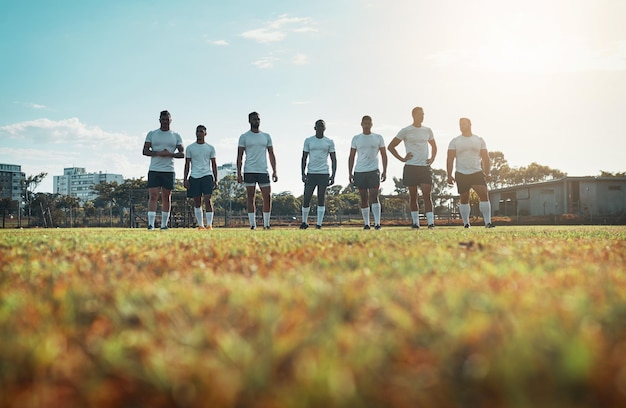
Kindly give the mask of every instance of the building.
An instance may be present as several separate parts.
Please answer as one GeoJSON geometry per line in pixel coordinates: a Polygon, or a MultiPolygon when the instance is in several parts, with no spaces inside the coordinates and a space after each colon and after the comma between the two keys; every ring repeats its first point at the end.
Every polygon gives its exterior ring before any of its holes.
{"type": "Polygon", "coordinates": [[[9,198],[13,201],[22,202],[23,183],[26,174],[21,171],[21,165],[6,164],[0,163],[0,198],[9,198]]]}
{"type": "Polygon", "coordinates": [[[237,174],[237,169],[235,163],[230,162],[232,163],[227,163],[219,166],[217,167],[218,171],[218,182],[222,180],[225,176],[232,175],[236,176],[237,174]]]}
{"type": "Polygon", "coordinates": [[[105,173],[100,172],[96,173],[86,173],[85,168],[74,167],[70,168],[65,168],[63,176],[53,176],[53,193],[63,195],[67,195],[79,198],[81,203],[91,200],[95,200],[99,194],[94,190],[94,186],[104,182],[108,183],[113,182],[120,184],[124,183],[124,179],[122,175],[105,173]]]}
{"type": "Polygon", "coordinates": [[[571,214],[594,218],[610,216],[621,217],[626,213],[626,177],[566,177],[561,179],[496,189],[489,192],[493,215],[512,216],[526,215],[535,216],[541,216],[571,214]]]}

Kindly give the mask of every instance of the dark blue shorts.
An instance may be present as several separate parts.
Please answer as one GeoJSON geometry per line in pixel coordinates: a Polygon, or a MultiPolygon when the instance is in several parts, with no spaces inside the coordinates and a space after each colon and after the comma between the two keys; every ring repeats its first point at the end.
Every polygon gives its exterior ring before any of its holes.
{"type": "Polygon", "coordinates": [[[270,179],[268,173],[244,173],[244,182],[246,186],[254,186],[258,183],[259,187],[265,187],[270,185],[270,179]]]}
{"type": "Polygon", "coordinates": [[[427,184],[432,185],[432,170],[430,166],[405,165],[403,172],[403,182],[404,186],[418,186],[423,184],[427,184]]]}
{"type": "Polygon", "coordinates": [[[214,188],[214,180],[212,175],[208,175],[200,178],[195,178],[191,177],[188,179],[189,183],[189,187],[187,190],[187,198],[199,197],[203,195],[212,195],[214,188]]]}
{"type": "Polygon", "coordinates": [[[380,184],[380,173],[379,170],[377,170],[366,172],[354,172],[354,184],[357,188],[362,189],[368,189],[379,188],[380,184]]]}
{"type": "Polygon", "coordinates": [[[149,171],[148,175],[147,186],[149,188],[154,188],[161,187],[168,190],[173,190],[175,182],[175,172],[169,172],[149,171]]]}
{"type": "Polygon", "coordinates": [[[456,180],[458,193],[461,194],[468,192],[472,186],[476,185],[480,185],[487,186],[485,178],[483,171],[470,174],[465,174],[457,172],[455,174],[455,178],[456,180]]]}

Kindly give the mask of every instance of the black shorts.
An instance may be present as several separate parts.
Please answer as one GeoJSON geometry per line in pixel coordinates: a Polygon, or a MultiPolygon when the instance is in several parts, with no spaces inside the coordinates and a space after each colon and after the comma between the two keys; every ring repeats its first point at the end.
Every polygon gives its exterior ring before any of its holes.
{"type": "Polygon", "coordinates": [[[403,182],[404,186],[418,186],[423,184],[427,184],[432,185],[432,170],[430,166],[405,165],[403,172],[403,182]]]}
{"type": "Polygon", "coordinates": [[[354,172],[354,184],[357,188],[362,189],[368,189],[379,188],[380,184],[380,173],[379,170],[377,170],[366,172],[354,172]]]}
{"type": "Polygon", "coordinates": [[[148,176],[147,184],[147,188],[154,188],[161,187],[168,190],[173,190],[175,182],[175,173],[171,172],[149,171],[148,176]]]}
{"type": "Polygon", "coordinates": [[[317,187],[317,189],[327,187],[329,184],[330,174],[307,174],[307,180],[305,184],[305,188],[313,188],[317,187]]]}
{"type": "Polygon", "coordinates": [[[212,175],[208,175],[200,178],[195,178],[191,177],[188,179],[189,183],[189,187],[187,190],[187,198],[199,197],[203,195],[210,195],[213,193],[214,185],[214,180],[212,175]]]}
{"type": "Polygon", "coordinates": [[[477,185],[482,185],[487,186],[485,178],[483,171],[470,174],[465,174],[457,172],[455,174],[455,178],[456,180],[458,193],[461,194],[468,192],[472,186],[477,185]]]}
{"type": "Polygon", "coordinates": [[[266,187],[270,185],[270,179],[268,173],[244,173],[244,181],[245,185],[249,187],[254,186],[258,183],[259,187],[266,187]]]}

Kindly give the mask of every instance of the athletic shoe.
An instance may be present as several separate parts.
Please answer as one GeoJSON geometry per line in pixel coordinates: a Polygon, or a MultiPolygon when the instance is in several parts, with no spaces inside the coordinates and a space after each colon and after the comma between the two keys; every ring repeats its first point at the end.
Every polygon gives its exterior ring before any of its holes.
{"type": "Polygon", "coordinates": [[[381,225],[375,225],[374,229],[377,230],[381,230],[381,225]]]}
{"type": "Polygon", "coordinates": [[[269,226],[264,226],[264,230],[269,230],[272,228],[269,226]]]}
{"type": "Polygon", "coordinates": [[[154,230],[155,229],[154,226],[150,225],[148,225],[147,230],[154,230]]]}
{"type": "Polygon", "coordinates": [[[428,227],[428,229],[434,229],[435,227],[435,225],[433,224],[429,224],[428,227]]]}
{"type": "Polygon", "coordinates": [[[255,230],[256,228],[256,226],[251,226],[250,228],[251,230],[255,230]]]}
{"type": "Polygon", "coordinates": [[[207,230],[211,230],[214,228],[210,225],[208,226],[206,226],[205,229],[207,230]]]}
{"type": "Polygon", "coordinates": [[[162,230],[168,230],[169,228],[170,227],[164,226],[159,228],[162,230]]]}
{"type": "Polygon", "coordinates": [[[203,230],[207,229],[203,226],[199,226],[198,228],[197,226],[197,230],[203,230]]]}
{"type": "Polygon", "coordinates": [[[317,230],[322,229],[322,226],[320,225],[316,225],[316,229],[319,229],[317,230]]]}
{"type": "Polygon", "coordinates": [[[304,230],[308,228],[309,226],[308,224],[303,222],[300,226],[299,229],[304,230]]]}
{"type": "Polygon", "coordinates": [[[489,223],[485,225],[485,228],[494,228],[497,226],[493,225],[495,224],[489,223]]]}
{"type": "Polygon", "coordinates": [[[366,230],[370,230],[370,228],[371,230],[370,225],[365,225],[363,229],[366,230]]]}
{"type": "Polygon", "coordinates": [[[464,228],[469,229],[470,228],[470,224],[466,224],[465,223],[464,228]]]}
{"type": "Polygon", "coordinates": [[[413,229],[418,229],[420,228],[419,224],[414,224],[410,227],[413,229]]]}

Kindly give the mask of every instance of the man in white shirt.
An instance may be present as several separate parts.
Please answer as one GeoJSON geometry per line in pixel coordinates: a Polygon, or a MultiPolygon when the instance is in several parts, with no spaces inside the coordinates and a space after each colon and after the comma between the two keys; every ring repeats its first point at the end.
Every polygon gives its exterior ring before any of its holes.
{"type": "Polygon", "coordinates": [[[248,115],[248,119],[250,126],[250,130],[240,136],[238,144],[237,169],[237,178],[239,183],[245,183],[247,195],[247,209],[251,229],[256,229],[256,223],[255,215],[256,211],[255,199],[256,191],[256,184],[258,184],[262,194],[263,204],[263,215],[264,229],[270,229],[271,201],[271,187],[267,163],[267,155],[269,157],[273,172],[272,177],[273,182],[278,182],[276,167],[276,161],[270,135],[259,130],[260,124],[260,117],[257,112],[253,112],[248,115]],[[244,153],[246,157],[242,172],[243,159],[244,153]]]}
{"type": "Polygon", "coordinates": [[[409,198],[413,229],[419,229],[419,222],[418,185],[421,189],[424,201],[425,212],[429,229],[434,228],[434,220],[432,196],[432,170],[430,166],[434,161],[437,153],[437,147],[432,130],[422,125],[424,114],[422,107],[415,107],[412,112],[413,124],[401,129],[388,146],[389,152],[399,160],[405,163],[403,174],[403,184],[409,188],[409,198]],[[406,152],[404,157],[397,152],[396,147],[403,140],[406,152]],[[429,158],[428,147],[429,143],[431,147],[431,154],[429,158]]]}
{"type": "Polygon", "coordinates": [[[321,228],[325,211],[325,195],[327,186],[334,185],[337,164],[336,159],[336,155],[334,142],[323,134],[326,129],[325,122],[320,119],[315,124],[316,135],[307,138],[304,143],[301,164],[302,179],[305,184],[302,211],[302,223],[299,229],[304,229],[308,228],[308,217],[310,208],[310,204],[313,192],[317,188],[318,197],[316,230],[321,228]],[[329,172],[328,157],[331,157],[332,173],[329,172]],[[307,173],[307,159],[309,159],[307,173]]]}
{"type": "Polygon", "coordinates": [[[154,230],[159,191],[161,191],[162,205],[161,229],[164,230],[168,228],[167,226],[169,219],[171,204],[171,193],[174,188],[175,179],[174,158],[184,158],[184,149],[180,135],[170,130],[171,118],[171,114],[167,110],[160,112],[160,128],[149,132],[145,140],[142,154],[151,157],[147,185],[149,194],[148,209],[148,230],[154,230]]]}
{"type": "Polygon", "coordinates": [[[217,169],[215,148],[204,141],[207,133],[205,125],[198,125],[196,129],[196,142],[187,147],[184,174],[184,185],[187,190],[187,197],[194,199],[194,212],[199,230],[208,229],[212,229],[213,215],[212,194],[217,185],[217,169]],[[204,197],[206,212],[206,227],[205,229],[202,211],[202,198],[204,197]]]}
{"type": "Polygon", "coordinates": [[[378,195],[379,193],[380,182],[386,181],[387,158],[384,140],[381,134],[371,133],[372,121],[371,116],[364,116],[361,123],[362,133],[353,137],[348,161],[349,171],[349,181],[355,185],[359,190],[361,201],[360,206],[364,222],[364,229],[370,230],[370,204],[374,215],[375,227],[376,230],[380,230],[381,208],[378,195]],[[378,167],[378,156],[379,152],[381,156],[383,168],[382,175],[378,167]],[[356,165],[355,164],[355,156],[357,156],[356,165]]]}
{"type": "Polygon", "coordinates": [[[483,216],[486,228],[492,228],[496,227],[491,222],[491,209],[486,181],[490,181],[490,160],[486,144],[482,138],[472,133],[471,122],[469,118],[461,118],[459,122],[461,134],[450,141],[447,156],[447,183],[453,185],[456,181],[458,191],[460,195],[460,204],[459,209],[465,228],[470,228],[469,217],[470,211],[469,197],[471,188],[475,191],[480,199],[479,208],[483,216]],[[456,159],[456,170],[454,178],[452,174],[453,166],[456,159]]]}

